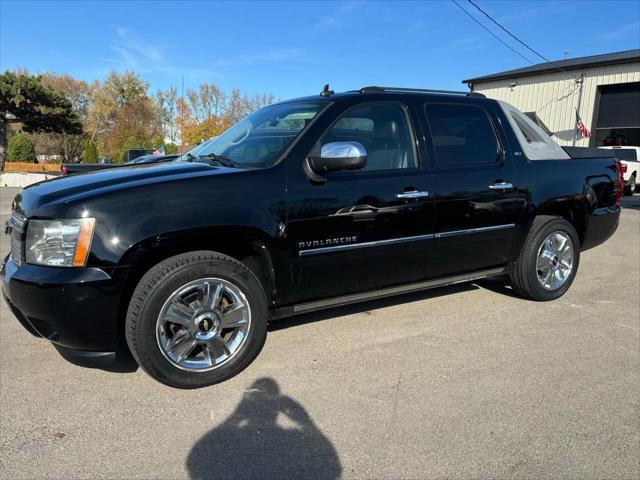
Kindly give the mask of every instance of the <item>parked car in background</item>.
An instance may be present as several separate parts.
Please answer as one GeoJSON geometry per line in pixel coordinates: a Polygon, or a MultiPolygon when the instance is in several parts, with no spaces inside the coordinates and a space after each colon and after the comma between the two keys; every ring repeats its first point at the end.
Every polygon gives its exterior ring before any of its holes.
{"type": "MultiPolygon", "coordinates": [[[[134,160],[139,157],[149,155],[154,153],[154,149],[137,148],[127,150],[126,157],[126,163],[130,162],[134,160]]],[[[164,153],[164,148],[162,148],[162,152],[158,153],[164,153]]]]}
{"type": "Polygon", "coordinates": [[[119,348],[128,346],[139,365],[156,380],[178,388],[196,388],[226,380],[246,368],[262,350],[270,320],[316,310],[492,276],[508,276],[514,293],[539,302],[557,299],[569,289],[577,273],[582,252],[606,241],[618,227],[622,189],[620,165],[608,150],[561,148],[534,122],[512,106],[475,93],[368,87],[337,95],[325,88],[322,94],[266,106],[242,120],[192,156],[199,161],[180,161],[140,168],[117,168],[42,182],[22,190],[14,200],[8,228],[11,250],[0,270],[3,294],[19,322],[34,335],[50,340],[67,359],[85,365],[106,366],[114,361],[119,348]]]}
{"type": "Polygon", "coordinates": [[[625,187],[625,193],[628,195],[633,195],[638,188],[638,182],[640,179],[640,147],[634,146],[605,146],[599,148],[612,150],[614,155],[623,164],[623,175],[625,187]]]}

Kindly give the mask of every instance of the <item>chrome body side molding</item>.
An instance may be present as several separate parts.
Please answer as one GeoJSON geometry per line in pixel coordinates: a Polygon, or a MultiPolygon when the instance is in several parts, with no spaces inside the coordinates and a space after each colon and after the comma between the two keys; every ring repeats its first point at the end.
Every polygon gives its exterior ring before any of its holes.
{"type": "Polygon", "coordinates": [[[455,236],[469,234],[480,233],[499,230],[510,229],[515,228],[515,224],[506,224],[502,225],[499,225],[459,230],[449,231],[438,233],[436,234],[436,238],[455,236]]]}
{"type": "Polygon", "coordinates": [[[449,231],[438,233],[396,238],[374,241],[349,244],[315,248],[311,249],[304,249],[299,251],[299,257],[357,249],[388,245],[407,242],[425,240],[470,234],[480,233],[515,228],[515,224],[500,225],[459,230],[449,231]]]}
{"type": "Polygon", "coordinates": [[[349,250],[379,246],[401,243],[406,242],[432,239],[434,238],[434,234],[425,234],[427,235],[422,235],[396,238],[367,242],[340,245],[303,250],[299,250],[299,256],[317,255],[318,254],[349,250]]]}

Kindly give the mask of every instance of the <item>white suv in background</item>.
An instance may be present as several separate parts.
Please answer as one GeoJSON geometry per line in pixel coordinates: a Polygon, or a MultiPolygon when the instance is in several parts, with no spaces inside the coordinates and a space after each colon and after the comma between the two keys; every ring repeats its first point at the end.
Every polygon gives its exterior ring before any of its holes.
{"type": "Polygon", "coordinates": [[[606,146],[604,147],[598,147],[604,149],[611,149],[615,151],[615,156],[623,165],[623,174],[625,186],[625,194],[632,195],[636,189],[640,175],[640,147],[636,146],[606,146]]]}

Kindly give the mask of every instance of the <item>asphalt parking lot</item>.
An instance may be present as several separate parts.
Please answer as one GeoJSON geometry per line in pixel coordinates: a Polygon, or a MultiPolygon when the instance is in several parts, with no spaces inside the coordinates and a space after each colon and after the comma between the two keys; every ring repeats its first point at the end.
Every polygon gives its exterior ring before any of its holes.
{"type": "MultiPolygon", "coordinates": [[[[5,478],[390,478],[640,478],[640,195],[625,198],[620,228],[606,244],[584,253],[576,281],[565,297],[550,303],[529,302],[513,296],[503,282],[495,280],[455,286],[280,321],[272,326],[263,352],[245,372],[224,384],[194,391],[175,390],[157,383],[141,371],[115,373],[81,368],[65,362],[48,343],[31,336],[17,322],[3,301],[0,310],[0,477],[5,478]]],[[[15,189],[1,188],[0,216],[6,221],[15,189]]],[[[9,249],[4,235],[0,245],[3,256],[9,249]]]]}

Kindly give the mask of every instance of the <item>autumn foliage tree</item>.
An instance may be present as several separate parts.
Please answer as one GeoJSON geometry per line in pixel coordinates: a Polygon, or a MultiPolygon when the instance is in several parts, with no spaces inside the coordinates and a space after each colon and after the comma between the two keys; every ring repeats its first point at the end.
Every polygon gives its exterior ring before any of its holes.
{"type": "MultiPolygon", "coordinates": [[[[61,93],[71,102],[72,110],[83,125],[85,124],[91,107],[95,85],[74,78],[67,74],[45,73],[41,77],[42,84],[61,93]]],[[[85,132],[77,133],[60,132],[62,133],[42,133],[35,136],[34,141],[36,149],[47,153],[61,155],[68,162],[74,162],[82,156],[87,136],[85,132]],[[46,142],[46,147],[42,144],[46,142]]]]}
{"type": "Polygon", "coordinates": [[[211,116],[199,123],[192,122],[184,127],[183,140],[184,144],[195,145],[214,136],[219,135],[229,128],[230,124],[229,120],[222,117],[211,116]]]}
{"type": "Polygon", "coordinates": [[[141,147],[150,144],[151,140],[162,136],[161,121],[158,110],[148,93],[149,85],[143,81],[133,72],[126,72],[121,74],[113,70],[97,89],[94,97],[93,106],[88,122],[92,137],[96,139],[99,150],[114,159],[122,160],[122,153],[124,149],[141,147]]]}

